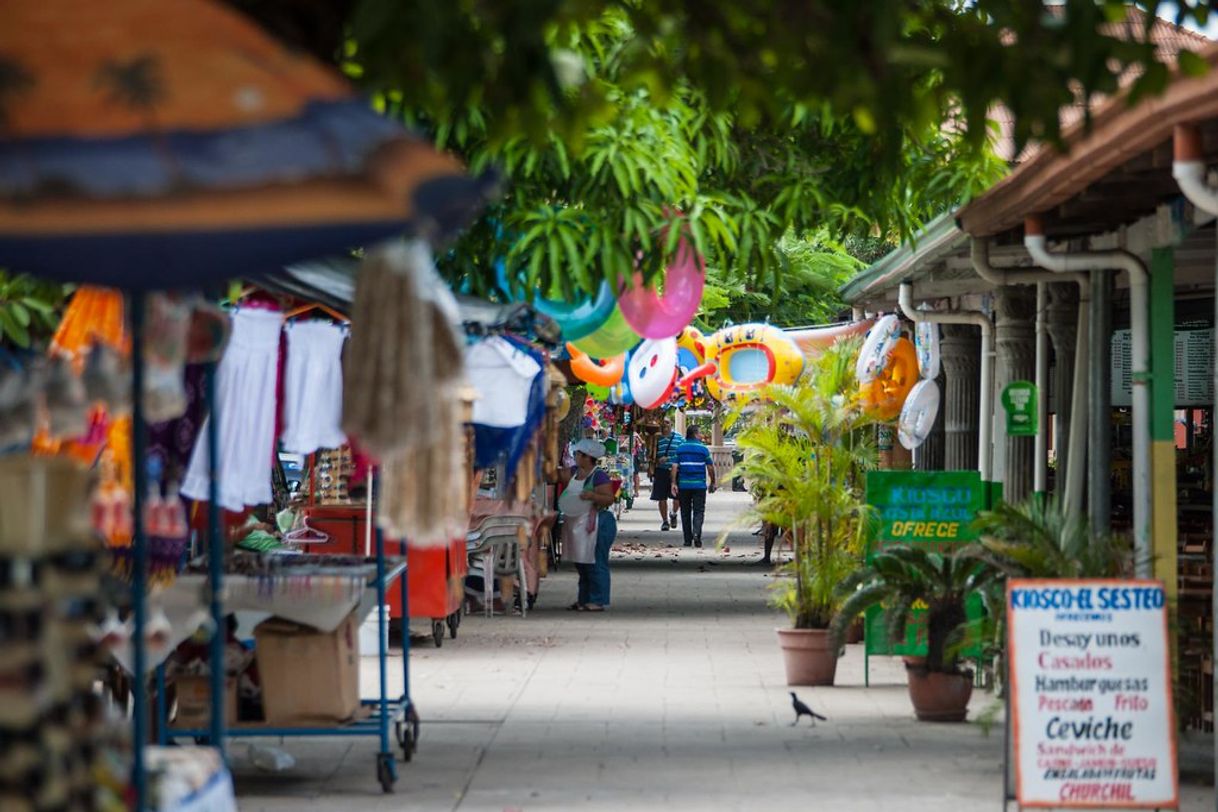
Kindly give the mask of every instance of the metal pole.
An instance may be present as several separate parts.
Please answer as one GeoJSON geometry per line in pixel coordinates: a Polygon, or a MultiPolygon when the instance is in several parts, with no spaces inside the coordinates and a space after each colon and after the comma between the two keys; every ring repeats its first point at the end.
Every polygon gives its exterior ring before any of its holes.
{"type": "Polygon", "coordinates": [[[1049,367],[1049,342],[1047,330],[1047,284],[1041,282],[1036,285],[1035,380],[1037,388],[1037,432],[1035,436],[1033,493],[1042,499],[1047,492],[1048,464],[1048,434],[1049,412],[1048,389],[1049,367]]]}
{"type": "Polygon", "coordinates": [[[1112,272],[1105,270],[1092,271],[1089,362],[1091,370],[1088,400],[1088,512],[1089,522],[1093,533],[1108,533],[1111,529],[1111,392],[1112,272]]]}
{"type": "Polygon", "coordinates": [[[147,781],[144,752],[148,737],[147,675],[145,643],[146,611],[145,597],[146,589],[147,541],[145,533],[144,504],[147,494],[146,445],[147,441],[143,399],[145,369],[144,340],[145,301],[142,292],[129,295],[132,350],[133,385],[132,440],[132,469],[134,488],[132,507],[133,532],[132,545],[133,570],[132,575],[133,631],[132,639],[133,655],[133,748],[132,779],[136,810],[147,809],[147,781]]]}
{"type": "Polygon", "coordinates": [[[227,629],[222,604],[223,557],[224,553],[219,500],[219,415],[217,407],[216,386],[217,363],[210,363],[205,370],[205,395],[208,418],[207,442],[208,456],[208,562],[209,606],[213,629],[209,650],[209,657],[212,664],[210,675],[210,739],[212,746],[219,750],[221,757],[225,757],[225,678],[224,653],[227,640],[227,629]]]}

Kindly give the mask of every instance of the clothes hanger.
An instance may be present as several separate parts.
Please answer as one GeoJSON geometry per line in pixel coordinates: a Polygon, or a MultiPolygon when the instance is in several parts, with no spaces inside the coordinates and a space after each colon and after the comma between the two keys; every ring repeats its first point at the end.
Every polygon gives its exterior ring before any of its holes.
{"type": "Polygon", "coordinates": [[[319,311],[337,321],[344,323],[350,323],[350,318],[346,315],[333,308],[321,303],[311,303],[289,310],[284,313],[284,320],[287,321],[314,310],[319,311]]]}
{"type": "Polygon", "coordinates": [[[300,527],[290,531],[284,535],[284,540],[301,543],[319,543],[327,541],[331,538],[329,535],[310,526],[308,515],[302,517],[300,527]]]}

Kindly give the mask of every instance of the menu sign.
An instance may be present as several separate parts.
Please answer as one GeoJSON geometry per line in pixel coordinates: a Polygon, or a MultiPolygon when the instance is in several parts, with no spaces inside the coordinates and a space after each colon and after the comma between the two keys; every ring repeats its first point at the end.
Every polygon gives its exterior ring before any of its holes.
{"type": "MultiPolygon", "coordinates": [[[[1213,402],[1213,389],[1214,329],[1206,325],[1192,327],[1185,325],[1174,332],[1174,405],[1178,407],[1193,406],[1210,406],[1213,402]]],[[[1113,331],[1111,342],[1111,398],[1113,406],[1130,406],[1132,399],[1132,342],[1130,329],[1113,331]]]]}
{"type": "Polygon", "coordinates": [[[1177,808],[1178,777],[1165,593],[1161,582],[1140,580],[1012,580],[1007,587],[1008,633],[1017,800],[1026,807],[1177,808]]]}

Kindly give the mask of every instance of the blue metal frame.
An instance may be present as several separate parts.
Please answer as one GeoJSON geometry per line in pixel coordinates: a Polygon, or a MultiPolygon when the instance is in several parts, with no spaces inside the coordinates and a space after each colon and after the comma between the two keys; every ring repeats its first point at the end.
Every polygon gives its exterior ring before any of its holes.
{"type": "MultiPolygon", "coordinates": [[[[361,706],[372,708],[372,713],[366,717],[330,726],[288,727],[255,724],[225,728],[224,711],[223,680],[219,680],[219,693],[214,675],[222,674],[222,670],[212,669],[211,714],[209,728],[169,728],[165,703],[161,700],[157,706],[160,736],[167,740],[176,737],[185,737],[208,741],[218,748],[217,727],[221,735],[233,738],[271,737],[343,737],[378,736],[380,744],[378,758],[387,764],[393,781],[397,778],[389,727],[395,723],[409,724],[412,707],[409,689],[409,658],[408,589],[404,562],[391,571],[386,567],[384,533],[379,528],[376,532],[376,582],[378,635],[379,697],[361,700],[361,706]],[[388,578],[401,577],[401,589],[404,691],[399,699],[390,699],[388,694],[387,663],[388,616],[385,610],[388,578]]],[[[209,540],[209,579],[211,583],[211,613],[218,633],[213,636],[212,662],[222,662],[224,610],[219,599],[222,574],[222,545],[213,538],[209,540]],[[221,642],[219,656],[215,652],[217,639],[221,642]]],[[[164,694],[163,673],[158,671],[158,692],[164,694]]],[[[211,523],[208,531],[219,537],[218,520],[211,523]]],[[[214,402],[214,385],[208,384],[207,399],[214,402]]],[[[209,506],[209,512],[219,513],[214,497],[209,506]]],[[[218,481],[218,476],[212,471],[212,488],[218,481]]],[[[404,557],[406,546],[404,542],[399,546],[404,557]]],[[[209,436],[209,445],[216,439],[209,436]]],[[[379,483],[373,478],[373,488],[379,483]]]]}

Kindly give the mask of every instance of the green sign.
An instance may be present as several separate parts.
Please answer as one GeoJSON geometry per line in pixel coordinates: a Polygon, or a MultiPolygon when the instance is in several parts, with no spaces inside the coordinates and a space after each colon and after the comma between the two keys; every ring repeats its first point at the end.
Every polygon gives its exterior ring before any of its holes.
{"type": "Polygon", "coordinates": [[[1012,381],[1002,392],[1001,401],[1006,414],[1006,432],[1008,436],[1035,436],[1038,432],[1038,391],[1036,385],[1027,381],[1012,381]]]}
{"type": "MultiPolygon", "coordinates": [[[[945,554],[978,538],[972,526],[978,512],[987,508],[992,491],[976,471],[925,472],[921,471],[873,471],[866,474],[866,502],[874,508],[874,522],[866,556],[868,562],[878,552],[888,547],[899,545],[924,548],[945,554]]],[[[865,654],[870,655],[895,655],[920,656],[926,653],[925,608],[915,609],[902,641],[890,641],[887,636],[882,608],[868,610],[865,619],[865,654]]],[[[970,618],[980,617],[980,599],[969,601],[967,608],[970,618]]]]}

